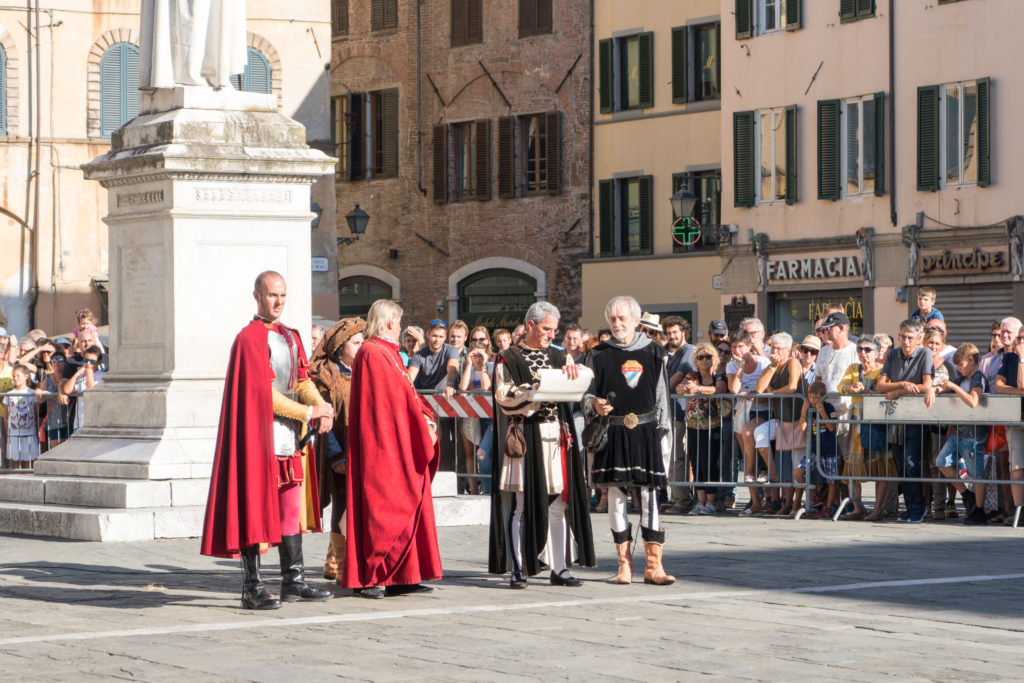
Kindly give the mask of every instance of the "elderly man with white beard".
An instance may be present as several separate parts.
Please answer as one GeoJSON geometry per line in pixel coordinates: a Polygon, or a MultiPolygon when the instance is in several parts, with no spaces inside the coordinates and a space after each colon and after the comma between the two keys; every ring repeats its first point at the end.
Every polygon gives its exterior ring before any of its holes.
{"type": "Polygon", "coordinates": [[[588,420],[604,420],[608,425],[606,446],[594,452],[591,474],[595,486],[608,489],[608,509],[610,524],[618,556],[618,572],[613,582],[627,585],[632,582],[631,527],[628,517],[627,487],[639,486],[641,495],[641,530],[646,556],[645,584],[670,585],[675,579],[664,571],[661,559],[665,535],[658,518],[657,491],[667,480],[662,454],[661,435],[672,430],[672,418],[668,404],[667,354],[664,348],[636,330],[642,313],[638,302],[628,295],[611,298],[606,307],[605,316],[613,336],[588,353],[586,364],[594,371],[594,379],[583,400],[584,413],[588,420]]]}

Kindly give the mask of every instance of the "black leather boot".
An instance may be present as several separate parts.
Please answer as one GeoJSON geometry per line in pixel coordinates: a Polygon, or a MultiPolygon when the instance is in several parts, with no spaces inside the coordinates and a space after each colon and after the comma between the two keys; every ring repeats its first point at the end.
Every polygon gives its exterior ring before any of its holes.
{"type": "Polygon", "coordinates": [[[241,550],[241,562],[244,573],[244,580],[241,601],[241,608],[246,609],[263,610],[280,608],[281,604],[279,600],[268,593],[260,575],[259,558],[259,546],[255,545],[241,550]]]}
{"type": "Polygon", "coordinates": [[[283,536],[279,548],[282,579],[281,588],[281,601],[292,602],[300,600],[317,601],[326,600],[332,596],[331,591],[310,586],[304,582],[304,575],[301,534],[296,534],[289,536],[283,536]]]}

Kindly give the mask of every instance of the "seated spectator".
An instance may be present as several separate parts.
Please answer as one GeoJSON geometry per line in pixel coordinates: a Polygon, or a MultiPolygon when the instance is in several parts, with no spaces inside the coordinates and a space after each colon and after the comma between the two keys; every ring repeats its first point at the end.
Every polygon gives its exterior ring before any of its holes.
{"type": "MultiPolygon", "coordinates": [[[[970,477],[982,481],[985,476],[985,455],[984,448],[988,435],[988,428],[976,425],[962,425],[955,428],[937,455],[935,463],[944,477],[951,480],[955,489],[961,494],[966,512],[964,523],[970,525],[983,525],[988,523],[984,508],[985,483],[975,484],[975,492],[969,491],[959,478],[959,460],[963,461],[970,477]],[[978,507],[976,495],[981,497],[982,505],[978,507]]],[[[954,363],[959,374],[960,381],[945,380],[946,389],[954,393],[969,407],[973,409],[979,405],[982,395],[992,391],[987,379],[979,369],[980,353],[975,344],[967,343],[960,346],[954,356],[954,363]]]]}
{"type": "Polygon", "coordinates": [[[934,305],[937,299],[937,291],[932,287],[927,286],[919,288],[917,296],[918,308],[911,314],[910,318],[914,320],[920,320],[926,325],[934,320],[944,321],[943,315],[934,305]]]}
{"type": "MultiPolygon", "coordinates": [[[[887,432],[884,424],[862,424],[853,433],[854,437],[849,459],[844,463],[842,476],[896,477],[898,473],[888,446],[887,432]]],[[[874,392],[883,367],[879,359],[880,347],[875,337],[865,334],[858,340],[856,349],[859,362],[851,364],[840,381],[838,388],[841,393],[856,395],[874,392]]],[[[851,493],[854,510],[840,517],[845,520],[856,520],[881,521],[883,514],[883,503],[886,499],[888,481],[875,481],[875,506],[870,515],[865,516],[865,509],[862,500],[862,483],[854,479],[851,493]]],[[[861,397],[853,398],[851,409],[854,421],[863,420],[861,397]]]]}
{"type": "Polygon", "coordinates": [[[808,388],[807,397],[803,402],[800,417],[800,430],[808,433],[810,460],[802,459],[794,472],[794,480],[801,484],[805,482],[805,472],[810,472],[809,476],[811,483],[827,483],[827,498],[817,517],[823,519],[833,518],[837,509],[839,486],[835,478],[838,474],[838,453],[836,439],[836,424],[821,423],[822,419],[835,420],[839,416],[832,402],[824,400],[828,389],[819,379],[808,388]]]}
{"type": "Polygon", "coordinates": [[[77,399],[72,407],[71,428],[72,433],[78,430],[84,422],[84,403],[81,394],[102,381],[104,371],[99,368],[101,353],[101,349],[97,346],[90,346],[82,355],[82,360],[79,366],[65,382],[62,389],[65,394],[75,394],[77,399]]]}

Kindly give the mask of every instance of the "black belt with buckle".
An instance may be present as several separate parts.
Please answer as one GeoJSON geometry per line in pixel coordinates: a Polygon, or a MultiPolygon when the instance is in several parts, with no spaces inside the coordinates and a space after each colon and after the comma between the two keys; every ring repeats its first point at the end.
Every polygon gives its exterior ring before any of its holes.
{"type": "Polygon", "coordinates": [[[657,417],[656,411],[649,412],[640,414],[630,413],[620,416],[613,416],[611,415],[607,417],[609,426],[623,426],[629,429],[633,429],[639,425],[656,421],[657,417]]]}

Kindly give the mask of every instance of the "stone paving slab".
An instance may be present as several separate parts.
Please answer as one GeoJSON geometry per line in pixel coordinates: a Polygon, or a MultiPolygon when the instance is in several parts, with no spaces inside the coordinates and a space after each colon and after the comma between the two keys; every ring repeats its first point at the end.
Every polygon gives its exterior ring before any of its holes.
{"type": "MultiPolygon", "coordinates": [[[[252,613],[237,609],[241,575],[237,562],[200,557],[197,539],[104,544],[0,535],[0,680],[284,681],[329,680],[615,681],[812,679],[817,680],[1020,680],[1024,675],[1024,622],[1018,590],[1024,580],[1024,530],[966,527],[954,521],[921,525],[849,523],[808,520],[666,517],[666,566],[679,580],[671,587],[632,585],[610,585],[616,562],[604,515],[593,515],[599,566],[575,572],[586,581],[581,589],[554,588],[538,575],[526,591],[509,591],[506,579],[486,574],[486,528],[452,527],[438,529],[446,575],[431,594],[373,601],[342,597],[323,603],[294,603],[272,612],[252,613]]],[[[327,546],[327,535],[310,535],[305,542],[307,566],[323,586],[316,569],[327,546]]],[[[265,575],[276,574],[276,551],[264,556],[265,575]]],[[[636,548],[636,567],[642,568],[642,548],[636,548]]]]}

